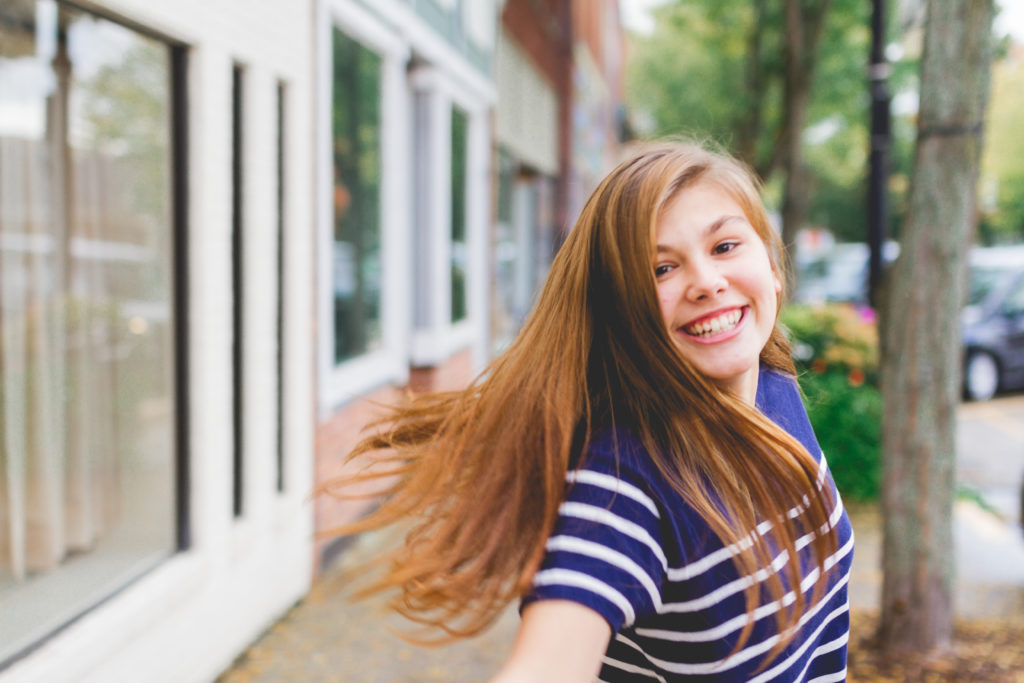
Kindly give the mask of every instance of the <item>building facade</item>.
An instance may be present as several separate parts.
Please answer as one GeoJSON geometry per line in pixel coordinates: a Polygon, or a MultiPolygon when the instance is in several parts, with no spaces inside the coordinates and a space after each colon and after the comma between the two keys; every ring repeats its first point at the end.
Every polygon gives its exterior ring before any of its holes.
{"type": "MultiPolygon", "coordinates": [[[[489,356],[489,270],[493,117],[496,95],[492,77],[498,10],[497,0],[462,2],[455,0],[327,0],[319,6],[317,146],[318,207],[316,484],[319,489],[344,471],[344,457],[376,414],[374,406],[399,400],[406,389],[421,391],[461,387],[483,368],[489,356]]],[[[316,528],[319,533],[357,517],[369,503],[321,495],[316,498],[316,528]]],[[[325,566],[344,546],[344,539],[320,538],[315,551],[317,567],[325,566]]]]}
{"type": "Polygon", "coordinates": [[[3,0],[0,20],[0,681],[208,681],[301,596],[345,545],[328,531],[363,514],[368,504],[316,493],[346,468],[344,457],[383,404],[408,392],[463,387],[514,336],[582,199],[617,155],[616,112],[621,100],[622,37],[615,0],[343,0],[103,1],[3,0]]]}
{"type": "Polygon", "coordinates": [[[313,3],[115,0],[84,4],[40,0],[3,0],[0,8],[0,473],[0,681],[208,681],[272,621],[307,591],[311,578],[313,432],[313,313],[308,274],[313,271],[313,116],[313,3]]]}
{"type": "Polygon", "coordinates": [[[622,138],[623,66],[625,43],[617,0],[506,0],[503,9],[495,75],[498,92],[495,144],[497,149],[497,193],[495,226],[492,340],[494,353],[501,351],[516,334],[546,276],[554,254],[580,212],[587,195],[618,160],[622,138]]]}

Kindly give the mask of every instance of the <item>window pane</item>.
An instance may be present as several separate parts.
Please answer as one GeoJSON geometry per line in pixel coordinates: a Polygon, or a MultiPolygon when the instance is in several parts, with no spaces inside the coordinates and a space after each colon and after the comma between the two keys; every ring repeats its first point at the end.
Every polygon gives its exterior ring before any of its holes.
{"type": "Polygon", "coordinates": [[[495,235],[495,296],[492,308],[492,325],[491,336],[494,343],[493,351],[496,355],[501,353],[513,339],[519,325],[520,312],[516,307],[516,267],[521,254],[513,223],[512,197],[518,166],[510,155],[502,149],[498,151],[497,182],[497,219],[495,235]]]}
{"type": "Polygon", "coordinates": [[[62,624],[175,550],[175,402],[173,382],[174,334],[172,327],[172,231],[170,193],[170,48],[127,29],[48,0],[0,4],[0,502],[0,662],[62,624]]]}
{"type": "Polygon", "coordinates": [[[381,264],[380,195],[381,161],[380,116],[381,60],[377,55],[338,30],[333,31],[333,96],[334,236],[333,249],[334,359],[339,362],[378,348],[382,341],[381,318],[381,264]]]}
{"type": "Polygon", "coordinates": [[[452,110],[451,155],[451,297],[451,321],[457,322],[467,317],[467,296],[466,285],[468,266],[468,252],[466,236],[466,204],[468,116],[457,108],[452,110]]]}

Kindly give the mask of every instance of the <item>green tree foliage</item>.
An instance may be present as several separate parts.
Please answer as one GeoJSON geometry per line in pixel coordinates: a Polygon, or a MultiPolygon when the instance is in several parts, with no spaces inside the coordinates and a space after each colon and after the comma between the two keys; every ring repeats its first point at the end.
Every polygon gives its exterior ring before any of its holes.
{"type": "Polygon", "coordinates": [[[1022,113],[1024,109],[1024,46],[1011,46],[1001,61],[993,65],[991,98],[986,131],[987,139],[983,155],[980,192],[981,214],[979,237],[982,242],[989,244],[1024,241],[1024,139],[1019,132],[1022,113]]]}
{"type": "MultiPolygon", "coordinates": [[[[754,105],[753,96],[743,84],[750,28],[755,18],[751,0],[722,0],[718,2],[691,2],[670,4],[656,9],[656,29],[649,37],[631,36],[632,55],[627,82],[627,98],[632,110],[650,114],[654,137],[681,133],[712,138],[732,147],[743,115],[754,105]]],[[[777,124],[778,108],[776,96],[770,102],[766,114],[777,124]]],[[[775,50],[765,50],[775,56],[775,71],[781,67],[777,45],[775,50]]]]}
{"type": "MultiPolygon", "coordinates": [[[[632,110],[650,121],[652,136],[683,134],[712,138],[751,164],[772,185],[783,181],[784,67],[785,35],[784,0],[688,0],[668,4],[656,10],[656,28],[650,36],[632,36],[626,96],[632,110]]],[[[803,161],[808,223],[834,231],[841,239],[864,239],[864,179],[867,151],[868,100],[865,69],[870,42],[870,4],[859,0],[831,0],[810,69],[812,79],[803,137],[803,161]]],[[[801,6],[809,11],[821,2],[801,0],[801,6]]]]}
{"type": "MultiPolygon", "coordinates": [[[[106,159],[118,162],[132,180],[131,187],[121,187],[120,198],[132,205],[139,215],[165,221],[170,209],[167,203],[167,188],[169,183],[170,125],[167,114],[169,107],[169,55],[167,47],[154,40],[133,36],[123,53],[111,59],[87,78],[79,78],[72,63],[73,88],[79,105],[77,126],[72,126],[73,146],[80,150],[90,150],[106,159]]],[[[108,234],[107,238],[116,237],[142,244],[160,238],[161,232],[150,230],[143,221],[120,223],[116,228],[129,234],[108,234]]],[[[107,230],[114,230],[116,226],[108,225],[107,230]]]]}

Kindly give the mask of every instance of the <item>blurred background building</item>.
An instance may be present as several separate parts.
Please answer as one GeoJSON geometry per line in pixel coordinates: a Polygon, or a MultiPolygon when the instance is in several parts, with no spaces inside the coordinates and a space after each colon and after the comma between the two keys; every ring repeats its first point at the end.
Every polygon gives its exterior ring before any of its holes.
{"type": "Polygon", "coordinates": [[[623,39],[617,0],[298,0],[291,2],[105,0],[83,4],[52,0],[1,0],[0,25],[0,681],[209,680],[303,594],[345,543],[317,534],[362,513],[366,506],[311,494],[341,471],[344,455],[374,414],[373,402],[397,400],[406,391],[462,387],[515,335],[558,246],[594,184],[617,158],[621,134],[623,39]]]}

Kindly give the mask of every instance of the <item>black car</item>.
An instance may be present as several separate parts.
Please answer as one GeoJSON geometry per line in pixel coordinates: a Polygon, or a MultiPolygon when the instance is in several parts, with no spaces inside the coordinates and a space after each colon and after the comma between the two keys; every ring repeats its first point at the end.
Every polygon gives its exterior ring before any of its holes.
{"type": "Polygon", "coordinates": [[[973,250],[970,256],[970,276],[969,299],[962,315],[962,327],[964,351],[964,368],[963,385],[965,397],[974,400],[986,400],[999,391],[1024,387],[1024,246],[1019,247],[983,248],[973,250]]]}

